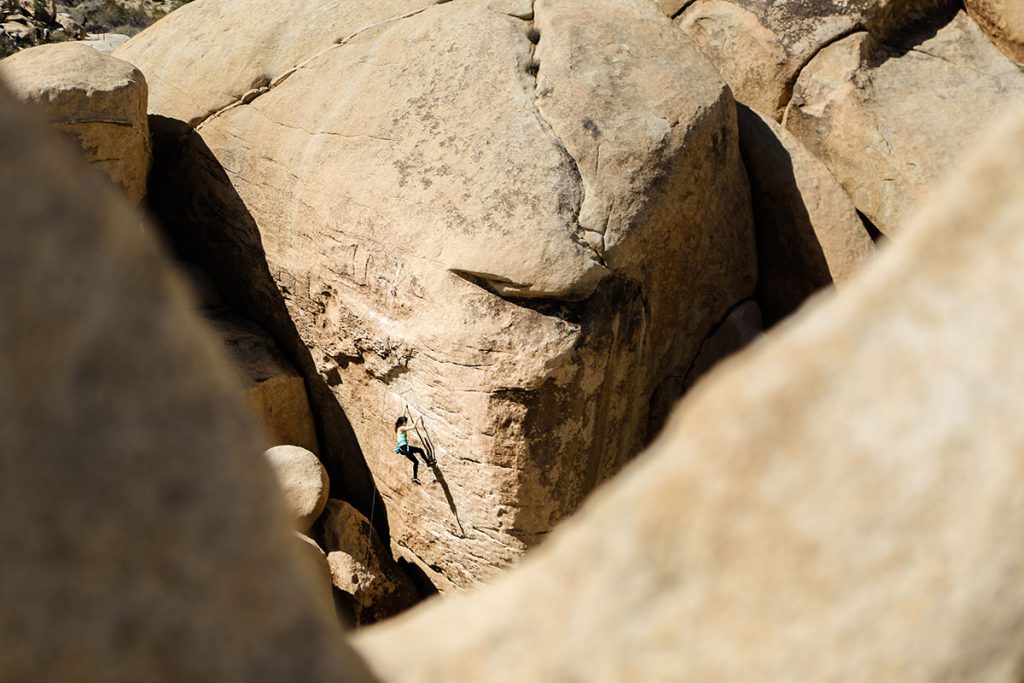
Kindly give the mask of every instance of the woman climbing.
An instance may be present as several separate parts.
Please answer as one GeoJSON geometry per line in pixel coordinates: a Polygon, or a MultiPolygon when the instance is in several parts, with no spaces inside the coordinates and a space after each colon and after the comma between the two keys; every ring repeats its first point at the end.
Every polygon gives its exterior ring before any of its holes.
{"type": "Polygon", "coordinates": [[[413,473],[412,482],[419,484],[418,473],[418,459],[415,457],[417,453],[429,467],[435,467],[436,461],[432,458],[421,448],[409,445],[408,440],[408,432],[415,430],[415,425],[409,421],[409,419],[404,415],[397,418],[395,425],[396,442],[395,452],[403,455],[413,463],[413,473]]]}

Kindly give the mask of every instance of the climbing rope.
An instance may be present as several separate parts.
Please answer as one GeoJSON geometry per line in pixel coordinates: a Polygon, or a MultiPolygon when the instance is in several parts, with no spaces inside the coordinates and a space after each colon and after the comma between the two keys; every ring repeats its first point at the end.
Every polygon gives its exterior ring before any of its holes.
{"type": "Polygon", "coordinates": [[[371,509],[366,537],[366,552],[363,565],[368,571],[371,546],[371,536],[373,529],[373,524],[377,491],[375,482],[371,471],[371,480],[373,483],[373,491],[371,499],[371,509]]]}

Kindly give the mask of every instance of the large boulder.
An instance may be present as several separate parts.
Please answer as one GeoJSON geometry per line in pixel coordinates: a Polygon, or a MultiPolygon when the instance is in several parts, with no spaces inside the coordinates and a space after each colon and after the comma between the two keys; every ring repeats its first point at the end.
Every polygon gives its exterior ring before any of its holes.
{"type": "MultiPolygon", "coordinates": [[[[867,30],[884,42],[919,31],[931,22],[948,16],[959,3],[954,0],[767,0],[696,0],[677,17],[677,23],[716,66],[733,89],[738,100],[777,120],[781,118],[792,91],[793,84],[800,71],[817,52],[837,39],[857,29],[867,30]]],[[[669,10],[677,3],[668,3],[669,10]]]]}
{"type": "Polygon", "coordinates": [[[330,575],[335,588],[352,596],[355,624],[370,624],[395,615],[407,609],[419,601],[420,597],[413,583],[393,559],[388,548],[384,545],[366,517],[346,502],[332,499],[328,503],[323,519],[319,527],[326,551],[330,575]]]}
{"type": "Polygon", "coordinates": [[[303,531],[309,529],[322,513],[327,503],[329,492],[329,476],[315,454],[301,447],[290,445],[277,445],[265,451],[264,456],[272,467],[283,492],[290,511],[298,529],[303,531]]]}
{"type": "MultiPolygon", "coordinates": [[[[385,503],[395,552],[415,563],[442,589],[473,585],[539,541],[595,487],[639,451],[663,417],[708,330],[754,290],[756,266],[749,193],[738,150],[734,101],[715,71],[646,0],[613,0],[598,7],[582,0],[522,1],[472,0],[438,5],[363,27],[352,19],[347,39],[291,58],[296,68],[262,75],[271,83],[225,108],[223,98],[200,98],[226,39],[191,39],[189,59],[174,60],[184,47],[173,21],[155,25],[121,53],[163,81],[166,92],[200,92],[198,106],[181,113],[173,160],[156,184],[179,187],[159,209],[177,229],[175,238],[202,259],[277,338],[295,337],[307,354],[320,416],[341,405],[353,439],[333,441],[330,421],[323,422],[322,454],[332,476],[364,457],[385,503]],[[392,452],[394,418],[409,409],[441,462],[431,485],[411,489],[406,460],[392,452]],[[223,107],[193,129],[184,124],[217,107],[223,107]]],[[[330,4],[337,23],[383,5],[366,1],[330,4]]],[[[236,5],[198,1],[175,16],[219,16],[236,5]]],[[[176,96],[167,102],[154,91],[152,111],[167,116],[179,111],[176,96]]],[[[257,23],[247,2],[230,11],[241,24],[257,23]]],[[[368,480],[360,493],[366,515],[373,487],[368,480]]]]}
{"type": "Polygon", "coordinates": [[[1011,59],[1020,64],[1024,64],[1024,5],[1017,0],[964,0],[967,11],[1000,49],[1011,59]]]}
{"type": "Polygon", "coordinates": [[[739,117],[741,151],[751,184],[758,247],[759,279],[756,297],[769,323],[773,323],[790,314],[818,289],[834,284],[841,287],[874,253],[874,244],[849,197],[825,165],[805,148],[794,136],[772,120],[751,109],[740,106],[739,117]]]}
{"type": "Polygon", "coordinates": [[[880,43],[867,33],[857,33],[823,50],[800,74],[786,117],[786,127],[828,166],[858,207],[883,234],[891,235],[903,222],[910,208],[949,166],[957,156],[970,148],[996,117],[1024,96],[1024,74],[992,45],[965,13],[961,12],[933,36],[916,46],[894,47],[880,43]]]}
{"type": "Polygon", "coordinates": [[[151,160],[151,148],[147,118],[147,83],[141,72],[126,62],[106,56],[79,43],[71,42],[34,47],[20,52],[0,62],[0,76],[18,97],[36,105],[50,124],[77,141],[86,159],[101,169],[115,182],[121,185],[132,200],[138,202],[145,196],[147,176],[151,160]]]}
{"type": "Polygon", "coordinates": [[[0,92],[0,187],[9,188],[0,217],[0,298],[5,303],[0,333],[0,499],[0,670],[9,681],[371,681],[371,677],[346,645],[299,557],[269,468],[257,460],[261,445],[220,344],[193,313],[193,304],[140,217],[103,179],[96,176],[4,90],[0,92]]]}
{"type": "Polygon", "coordinates": [[[682,404],[663,436],[637,464],[608,485],[518,568],[478,593],[432,604],[356,636],[356,645],[391,683],[430,681],[493,683],[528,681],[861,681],[1017,683],[1024,651],[1024,545],[1018,524],[1024,519],[1024,393],[1024,360],[1019,341],[1024,325],[1024,155],[1023,108],[1013,123],[980,147],[964,171],[932,196],[905,233],[838,296],[823,298],[709,377],[682,404]]]}

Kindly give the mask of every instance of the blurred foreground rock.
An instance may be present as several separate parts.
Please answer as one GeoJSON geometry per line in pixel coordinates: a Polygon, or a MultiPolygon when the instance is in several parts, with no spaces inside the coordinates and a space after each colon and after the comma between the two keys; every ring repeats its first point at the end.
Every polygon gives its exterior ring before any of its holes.
{"type": "Polygon", "coordinates": [[[11,188],[0,216],[0,298],[5,303],[0,338],[0,546],[0,678],[6,681],[124,682],[221,681],[371,681],[347,646],[296,547],[272,473],[258,458],[262,448],[218,341],[200,322],[183,287],[135,212],[6,93],[0,93],[0,187],[11,188]]]}
{"type": "Polygon", "coordinates": [[[1024,650],[1024,420],[1024,359],[1019,342],[1024,323],[1024,160],[1024,111],[998,129],[922,207],[897,241],[839,295],[824,297],[709,377],[682,405],[663,434],[642,460],[608,485],[517,569],[476,594],[436,603],[357,635],[356,645],[389,683],[444,681],[449,683],[687,681],[699,682],[880,681],[907,683],[1018,683],[1024,650]]]}

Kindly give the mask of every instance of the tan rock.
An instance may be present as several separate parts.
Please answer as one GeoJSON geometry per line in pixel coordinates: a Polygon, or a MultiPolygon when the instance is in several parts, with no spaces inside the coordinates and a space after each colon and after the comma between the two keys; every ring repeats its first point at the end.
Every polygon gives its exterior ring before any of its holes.
{"type": "Polygon", "coordinates": [[[330,485],[328,475],[316,455],[301,447],[289,445],[280,445],[268,449],[264,454],[274,471],[284,493],[286,501],[299,530],[308,530],[323,512],[328,499],[330,485]]]}
{"type": "Polygon", "coordinates": [[[147,118],[147,85],[142,73],[125,62],[105,56],[78,43],[71,42],[39,46],[24,50],[0,63],[0,76],[19,98],[35,104],[52,126],[76,140],[87,159],[123,187],[132,201],[138,202],[145,196],[147,176],[151,160],[151,148],[147,118]]]}
{"type": "Polygon", "coordinates": [[[742,105],[739,112],[741,150],[751,184],[755,219],[758,234],[759,274],[757,298],[771,324],[793,312],[815,291],[830,284],[842,285],[873,256],[875,248],[849,197],[828,169],[790,133],[773,121],[742,105]]]}
{"type": "Polygon", "coordinates": [[[691,368],[683,379],[684,390],[688,390],[719,363],[740,351],[761,335],[764,328],[762,312],[760,306],[755,301],[747,301],[734,308],[703,342],[691,368]]]}
{"type": "Polygon", "coordinates": [[[677,20],[678,25],[714,64],[733,89],[739,101],[777,120],[781,120],[795,80],[802,69],[815,54],[830,43],[858,28],[865,28],[882,41],[889,41],[951,14],[955,0],[795,0],[699,0],[689,5],[677,20]]]}
{"type": "Polygon", "coordinates": [[[1017,0],[965,0],[966,10],[1006,56],[1019,64],[1024,64],[1024,6],[1017,0]]]}
{"type": "MultiPolygon", "coordinates": [[[[394,553],[417,564],[441,590],[473,585],[513,562],[647,442],[648,424],[661,421],[651,399],[667,376],[684,374],[710,328],[755,288],[755,255],[747,184],[738,151],[734,102],[713,69],[646,0],[614,0],[598,7],[586,2],[537,2],[532,23],[507,13],[521,4],[472,1],[444,4],[380,25],[310,59],[283,81],[183,134],[175,150],[180,162],[160,178],[181,188],[163,207],[211,270],[244,283],[253,310],[283,310],[258,322],[280,339],[297,333],[335,410],[345,410],[338,429],[323,421],[321,451],[330,473],[345,472],[360,450],[386,503],[394,553]],[[440,465],[419,489],[409,484],[409,462],[393,452],[395,418],[408,409],[434,447],[440,465]]],[[[189,92],[198,76],[168,59],[182,48],[175,33],[161,34],[161,22],[146,32],[154,64],[166,82],[189,92]]],[[[318,417],[332,412],[326,401],[317,405],[318,417]]],[[[153,111],[168,111],[156,96],[153,111]]],[[[362,13],[363,1],[345,5],[362,13]]]]}
{"type": "Polygon", "coordinates": [[[259,422],[263,426],[269,442],[278,445],[284,444],[297,446],[314,453],[319,451],[314,421],[303,377],[284,356],[272,338],[258,326],[222,308],[206,311],[207,318],[218,331],[240,372],[247,400],[259,422]]]}
{"type": "Polygon", "coordinates": [[[971,20],[962,12],[932,37],[910,50],[886,47],[864,33],[855,34],[822,51],[800,75],[786,118],[786,127],[829,167],[858,208],[887,236],[900,226],[911,206],[1002,111],[1024,96],[1024,74],[995,49],[971,20]]]}
{"type": "Polygon", "coordinates": [[[1024,517],[1024,426],[1021,421],[1024,360],[1018,341],[1024,322],[1024,155],[1024,108],[1012,124],[978,148],[965,170],[935,193],[897,241],[836,297],[825,297],[712,375],[683,402],[667,431],[640,461],[613,481],[518,568],[477,593],[431,604],[356,636],[356,645],[386,680],[497,683],[525,681],[863,681],[1016,683],[1024,650],[1024,544],[1013,521],[1024,517]]]}
{"type": "Polygon", "coordinates": [[[386,0],[351,2],[340,0],[291,0],[288,5],[289,21],[280,21],[281,4],[273,0],[221,0],[217,2],[191,2],[160,21],[158,27],[143,31],[117,50],[115,56],[141,66],[150,81],[152,104],[151,113],[195,124],[219,110],[241,101],[244,95],[290,73],[297,66],[341,42],[345,42],[378,25],[406,14],[417,12],[444,0],[386,0]],[[182,74],[189,74],[187,85],[183,82],[182,74]]]}
{"type": "Polygon", "coordinates": [[[261,446],[219,344],[192,311],[192,303],[138,214],[45,127],[29,120],[27,109],[0,89],[0,187],[9,188],[0,219],[0,295],[5,305],[0,329],[0,487],[0,601],[0,659],[3,679],[11,681],[293,681],[369,681],[373,679],[345,644],[332,616],[309,586],[308,573],[290,539],[285,510],[274,495],[273,474],[255,458],[261,446]]]}
{"type": "Polygon", "coordinates": [[[419,595],[410,580],[392,558],[390,553],[366,518],[348,503],[332,499],[328,503],[321,527],[327,554],[327,561],[334,586],[353,597],[356,624],[373,623],[398,614],[419,601],[419,595]]]}
{"type": "Polygon", "coordinates": [[[315,585],[326,604],[333,604],[332,577],[330,567],[325,553],[313,539],[301,533],[296,531],[295,536],[302,555],[306,558],[316,578],[315,585]]]}

